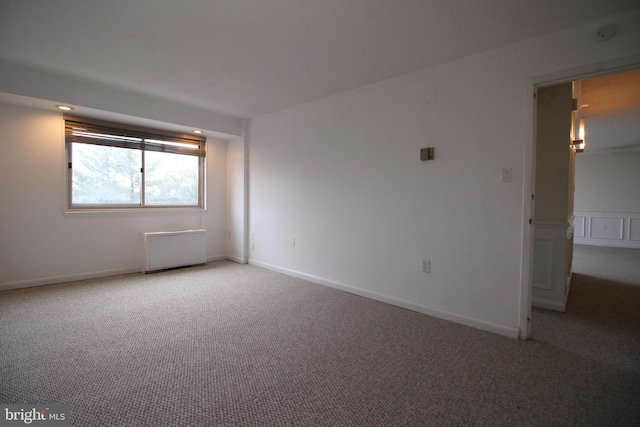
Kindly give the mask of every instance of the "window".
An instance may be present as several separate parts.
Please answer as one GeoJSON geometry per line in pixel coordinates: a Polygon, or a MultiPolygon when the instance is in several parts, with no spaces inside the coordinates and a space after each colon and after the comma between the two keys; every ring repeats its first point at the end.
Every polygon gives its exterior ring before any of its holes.
{"type": "Polygon", "coordinates": [[[180,134],[65,115],[65,136],[68,165],[68,209],[147,208],[204,207],[204,165],[206,138],[180,134]]]}

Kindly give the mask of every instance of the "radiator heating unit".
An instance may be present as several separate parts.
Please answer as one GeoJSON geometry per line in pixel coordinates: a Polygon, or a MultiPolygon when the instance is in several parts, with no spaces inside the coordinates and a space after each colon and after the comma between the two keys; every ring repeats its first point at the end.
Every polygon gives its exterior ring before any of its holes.
{"type": "Polygon", "coordinates": [[[207,250],[206,229],[198,229],[194,230],[177,230],[153,232],[144,232],[144,243],[143,272],[153,271],[172,268],[192,265],[203,264],[207,262],[207,250]]]}

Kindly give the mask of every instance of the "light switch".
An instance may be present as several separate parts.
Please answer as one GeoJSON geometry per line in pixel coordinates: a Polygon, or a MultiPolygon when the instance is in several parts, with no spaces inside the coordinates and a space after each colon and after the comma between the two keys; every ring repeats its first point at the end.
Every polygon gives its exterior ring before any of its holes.
{"type": "Polygon", "coordinates": [[[501,171],[501,183],[506,183],[511,182],[512,178],[512,169],[510,168],[503,168],[501,171]]]}

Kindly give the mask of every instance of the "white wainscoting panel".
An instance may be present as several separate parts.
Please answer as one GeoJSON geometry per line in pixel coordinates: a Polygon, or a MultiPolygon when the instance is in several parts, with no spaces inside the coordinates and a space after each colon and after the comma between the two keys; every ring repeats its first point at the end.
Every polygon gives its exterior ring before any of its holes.
{"type": "Polygon", "coordinates": [[[590,236],[593,238],[623,240],[623,218],[600,217],[592,216],[590,223],[590,236]]]}
{"type": "Polygon", "coordinates": [[[534,247],[535,261],[533,264],[533,287],[537,288],[550,290],[552,288],[553,270],[553,260],[554,250],[553,239],[543,238],[534,238],[534,247]]]}
{"type": "Polygon", "coordinates": [[[585,217],[576,215],[573,222],[574,228],[574,236],[577,237],[584,237],[585,235],[585,217]]]}
{"type": "Polygon", "coordinates": [[[566,302],[570,286],[572,257],[573,227],[569,222],[544,222],[536,221],[534,228],[534,247],[533,268],[532,303],[534,307],[544,308],[564,312],[566,308],[566,302]]]}
{"type": "Polygon", "coordinates": [[[632,241],[636,242],[640,242],[640,218],[629,218],[629,240],[632,241]]]}
{"type": "Polygon", "coordinates": [[[575,235],[574,244],[591,245],[613,247],[640,248],[640,212],[615,211],[576,210],[574,219],[575,235]]]}

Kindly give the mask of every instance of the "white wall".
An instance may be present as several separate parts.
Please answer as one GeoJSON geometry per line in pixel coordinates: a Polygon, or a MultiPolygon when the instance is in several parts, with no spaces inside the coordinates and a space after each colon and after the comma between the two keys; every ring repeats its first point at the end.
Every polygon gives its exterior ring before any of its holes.
{"type": "Polygon", "coordinates": [[[640,54],[640,13],[636,12],[490,51],[362,88],[253,119],[250,128],[250,231],[252,239],[249,262],[510,336],[518,336],[526,317],[521,306],[523,287],[523,230],[530,185],[527,181],[533,131],[533,84],[555,79],[554,74],[640,54]],[[621,29],[618,36],[606,44],[596,41],[593,34],[600,24],[614,21],[621,29]],[[435,146],[435,161],[420,162],[419,148],[435,146]],[[511,168],[514,174],[510,183],[500,183],[501,168],[511,168]],[[431,273],[421,273],[422,259],[431,259],[431,273]]]}
{"type": "Polygon", "coordinates": [[[606,154],[590,154],[586,152],[576,156],[576,175],[575,210],[622,211],[633,211],[640,212],[640,151],[634,152],[617,152],[606,154]]]}
{"type": "Polygon", "coordinates": [[[247,259],[245,250],[246,234],[246,182],[245,175],[246,171],[245,164],[245,142],[243,137],[228,139],[227,146],[227,156],[226,160],[227,172],[227,187],[226,191],[227,203],[226,254],[228,258],[240,263],[246,263],[247,259]]]}
{"type": "Polygon", "coordinates": [[[147,231],[186,228],[208,228],[208,257],[213,258],[225,257],[226,249],[225,233],[226,223],[226,141],[207,138],[207,210],[66,213],[66,176],[64,144],[64,123],[60,113],[0,103],[0,150],[0,178],[3,183],[0,195],[0,289],[43,284],[140,270],[142,254],[142,232],[147,231]]]}
{"type": "Polygon", "coordinates": [[[589,154],[585,153],[576,156],[575,228],[576,244],[631,248],[640,249],[640,178],[640,151],[589,154]]]}

